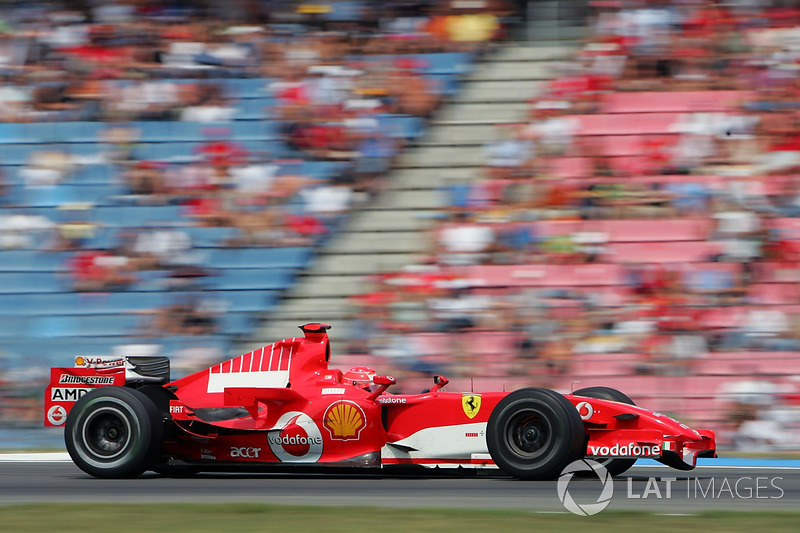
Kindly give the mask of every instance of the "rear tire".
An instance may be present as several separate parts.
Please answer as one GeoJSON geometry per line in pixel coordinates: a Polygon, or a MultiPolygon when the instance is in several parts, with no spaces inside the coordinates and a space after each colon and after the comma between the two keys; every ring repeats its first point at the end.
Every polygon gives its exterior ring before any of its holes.
{"type": "Polygon", "coordinates": [[[123,478],[136,477],[153,465],[161,448],[163,437],[163,425],[158,410],[153,402],[138,390],[120,387],[101,387],[88,393],[78,400],[68,415],[65,427],[65,444],[72,459],[81,470],[95,477],[104,478],[123,478]]]}
{"type": "MultiPolygon", "coordinates": [[[[600,386],[590,387],[577,390],[572,394],[579,396],[615,401],[631,405],[636,405],[627,395],[613,388],[600,386]]],[[[594,460],[602,465],[611,476],[616,476],[625,472],[635,464],[636,459],[603,459],[605,460],[594,460]]]]}
{"type": "Polygon", "coordinates": [[[548,389],[527,388],[511,392],[499,402],[490,415],[487,426],[487,446],[493,460],[505,472],[519,479],[528,480],[555,479],[569,463],[581,457],[584,451],[584,428],[580,416],[570,401],[560,394],[548,389]]]}

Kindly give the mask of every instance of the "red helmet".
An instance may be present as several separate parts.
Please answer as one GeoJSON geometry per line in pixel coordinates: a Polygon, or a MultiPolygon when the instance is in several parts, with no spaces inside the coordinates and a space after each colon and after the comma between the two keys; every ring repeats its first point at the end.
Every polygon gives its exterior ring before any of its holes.
{"type": "Polygon", "coordinates": [[[372,380],[376,373],[374,369],[363,366],[358,366],[347,370],[343,375],[344,382],[367,389],[372,385],[372,380]]]}

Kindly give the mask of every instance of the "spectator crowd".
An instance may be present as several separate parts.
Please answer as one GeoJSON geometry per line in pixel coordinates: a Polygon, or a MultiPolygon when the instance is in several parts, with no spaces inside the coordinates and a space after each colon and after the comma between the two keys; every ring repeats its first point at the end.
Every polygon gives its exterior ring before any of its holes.
{"type": "Polygon", "coordinates": [[[588,33],[575,57],[559,67],[558,75],[528,103],[528,116],[518,123],[497,125],[496,140],[484,146],[485,161],[481,179],[455,182],[443,191],[447,210],[430,233],[428,256],[417,265],[371,278],[373,290],[352,300],[359,336],[351,349],[380,357],[397,372],[412,376],[435,372],[464,377],[491,366],[486,353],[495,355],[504,372],[521,376],[521,382],[568,389],[570,376],[581,376],[580,356],[593,354],[637,354],[637,364],[629,370],[641,375],[692,376],[698,363],[713,354],[759,352],[764,363],[753,372],[781,372],[764,352],[797,359],[800,348],[800,294],[797,290],[800,243],[800,148],[797,131],[800,10],[781,2],[635,1],[593,1],[588,33]],[[503,354],[512,354],[509,364],[500,363],[503,354]]]}
{"type": "MultiPolygon", "coordinates": [[[[208,263],[208,249],[314,247],[330,236],[346,212],[380,192],[384,174],[411,137],[418,135],[456,81],[456,64],[441,75],[426,57],[449,52],[468,62],[501,35],[512,10],[504,0],[469,3],[446,1],[384,3],[359,0],[305,4],[301,2],[167,2],[124,0],[109,2],[14,2],[0,7],[0,135],[0,245],[4,251],[32,251],[65,259],[48,273],[64,283],[62,290],[89,294],[152,290],[153,282],[175,297],[143,314],[138,330],[150,337],[218,335],[225,306],[192,292],[214,287],[215,273],[208,263]]],[[[0,383],[8,407],[0,419],[24,419],[11,405],[16,405],[15,371],[26,372],[10,347],[3,347],[0,383]]]]}

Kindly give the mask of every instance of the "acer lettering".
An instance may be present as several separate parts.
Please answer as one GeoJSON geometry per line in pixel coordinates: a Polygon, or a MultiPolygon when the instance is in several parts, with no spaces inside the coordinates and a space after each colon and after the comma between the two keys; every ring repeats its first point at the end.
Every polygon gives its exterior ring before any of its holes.
{"type": "Polygon", "coordinates": [[[259,458],[259,454],[262,448],[248,447],[232,447],[230,451],[230,456],[233,458],[259,458]]]}

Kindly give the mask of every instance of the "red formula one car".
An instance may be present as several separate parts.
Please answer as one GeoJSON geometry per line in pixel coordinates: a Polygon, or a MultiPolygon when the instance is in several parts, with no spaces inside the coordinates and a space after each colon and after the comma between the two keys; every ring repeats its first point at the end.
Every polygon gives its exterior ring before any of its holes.
{"type": "Polygon", "coordinates": [[[88,474],[98,477],[132,477],[150,469],[170,476],[209,470],[357,467],[377,471],[400,465],[422,467],[497,468],[514,477],[533,480],[555,478],[573,460],[586,457],[600,461],[613,476],[626,471],[638,458],[649,457],[682,471],[694,468],[697,456],[715,457],[715,436],[710,430],[695,430],[667,416],[635,406],[626,395],[607,387],[592,387],[564,395],[547,389],[527,388],[511,392],[444,392],[447,379],[438,376],[431,390],[413,395],[391,395],[385,391],[396,382],[391,376],[355,376],[330,368],[329,326],[315,323],[301,326],[304,337],[285,339],[172,382],[169,377],[169,360],[165,357],[76,357],[75,367],[53,368],[45,400],[45,425],[64,426],[66,447],[73,461],[88,474]]]}

